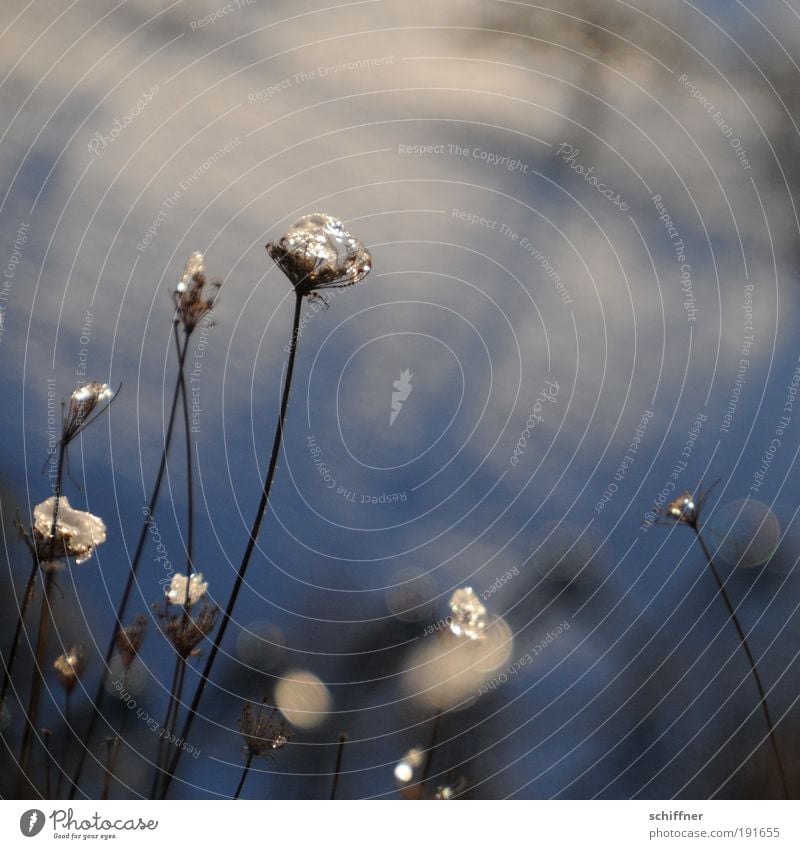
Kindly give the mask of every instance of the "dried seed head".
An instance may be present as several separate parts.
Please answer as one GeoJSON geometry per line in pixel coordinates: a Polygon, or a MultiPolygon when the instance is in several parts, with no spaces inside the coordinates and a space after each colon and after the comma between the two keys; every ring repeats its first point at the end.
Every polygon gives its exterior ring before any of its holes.
{"type": "Polygon", "coordinates": [[[415,778],[425,762],[425,752],[419,747],[414,747],[407,752],[403,758],[396,765],[394,769],[394,776],[397,782],[401,787],[411,783],[415,778]]]}
{"type": "Polygon", "coordinates": [[[686,491],[670,502],[666,508],[666,514],[675,521],[692,525],[696,524],[698,516],[698,509],[693,495],[690,492],[686,491]]]}
{"type": "Polygon", "coordinates": [[[434,799],[439,800],[452,800],[456,798],[467,789],[467,781],[461,776],[454,778],[448,776],[448,783],[438,786],[434,795],[434,799]]]}
{"type": "Polygon", "coordinates": [[[455,591],[451,597],[449,604],[451,609],[450,630],[455,636],[463,636],[473,640],[481,637],[487,623],[487,610],[471,587],[464,587],[455,591]]]}
{"type": "Polygon", "coordinates": [[[60,557],[74,557],[77,564],[81,564],[90,558],[95,548],[106,540],[106,529],[102,519],[87,512],[73,509],[64,495],[58,499],[58,515],[53,535],[53,520],[56,507],[56,499],[54,495],[38,505],[34,508],[33,543],[40,561],[51,561],[60,557]]]}
{"type": "Polygon", "coordinates": [[[347,232],[339,219],[323,213],[315,213],[301,217],[277,242],[268,242],[265,249],[301,295],[312,295],[316,290],[353,285],[364,279],[371,270],[373,257],[360,241],[347,232]]]}
{"type": "Polygon", "coordinates": [[[273,752],[284,747],[290,738],[285,725],[282,719],[275,720],[278,713],[277,708],[269,708],[264,701],[258,707],[249,702],[245,702],[239,722],[239,729],[244,741],[244,748],[247,753],[255,757],[270,757],[273,752]]]}
{"type": "Polygon", "coordinates": [[[59,682],[67,694],[71,693],[75,685],[84,672],[86,663],[86,654],[84,646],[76,645],[71,647],[64,653],[57,657],[53,665],[59,682]]]}
{"type": "Polygon", "coordinates": [[[186,575],[174,574],[170,583],[165,589],[166,597],[170,604],[191,606],[204,596],[208,588],[208,582],[203,581],[202,573],[194,573],[187,579],[186,575]]]}
{"type": "Polygon", "coordinates": [[[78,386],[71,394],[69,411],[64,421],[62,439],[66,443],[73,439],[86,423],[91,415],[98,405],[105,401],[110,401],[113,397],[113,393],[108,384],[96,382],[88,382],[78,386]]]}
{"type": "Polygon", "coordinates": [[[181,612],[174,614],[168,612],[168,607],[161,613],[162,629],[181,657],[185,658],[199,653],[197,646],[214,628],[218,614],[218,609],[215,605],[203,604],[196,615],[188,606],[184,607],[181,612]]]}
{"type": "Polygon", "coordinates": [[[195,251],[190,255],[180,276],[173,295],[173,299],[176,307],[177,319],[183,326],[185,331],[189,333],[202,321],[213,308],[216,302],[221,284],[219,280],[212,280],[210,285],[214,290],[210,297],[205,294],[206,279],[204,257],[202,253],[195,251]]]}
{"type": "Polygon", "coordinates": [[[116,637],[116,643],[120,656],[122,664],[125,669],[129,668],[138,655],[146,634],[147,620],[143,615],[139,614],[135,618],[132,624],[118,631],[116,637]]]}

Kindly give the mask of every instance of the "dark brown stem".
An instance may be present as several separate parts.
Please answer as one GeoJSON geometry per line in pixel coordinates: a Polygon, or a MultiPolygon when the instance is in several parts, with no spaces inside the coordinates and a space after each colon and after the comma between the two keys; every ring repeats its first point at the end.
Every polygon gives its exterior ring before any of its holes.
{"type": "Polygon", "coordinates": [[[239,799],[247,777],[249,773],[254,755],[252,751],[248,751],[247,759],[239,782],[234,795],[233,799],[239,799]]]}
{"type": "MultiPolygon", "coordinates": [[[[281,446],[299,335],[299,325],[303,294],[295,292],[296,301],[293,320],[286,375],[272,450],[257,511],[249,536],[247,544],[226,608],[210,650],[207,660],[183,725],[181,740],[187,741],[214,664],[241,589],[267,507],[281,446]]],[[[177,747],[170,763],[162,792],[161,798],[166,798],[183,750],[182,747],[177,747]]]]}
{"type": "Polygon", "coordinates": [[[791,799],[788,782],[776,736],[774,727],[767,701],[766,692],[757,668],[756,662],[748,643],[743,629],[708,548],[697,525],[693,523],[691,526],[703,551],[705,557],[729,616],[736,630],[740,644],[747,658],[752,676],[755,682],[759,695],[759,701],[767,726],[769,739],[774,756],[783,792],[786,799],[791,799]]]}
{"type": "Polygon", "coordinates": [[[109,797],[115,769],[117,752],[119,747],[119,736],[115,736],[107,740],[107,758],[100,799],[106,801],[109,797]]]}
{"type": "Polygon", "coordinates": [[[0,694],[0,709],[4,706],[11,679],[12,672],[17,654],[26,615],[35,592],[35,586],[39,570],[39,566],[35,551],[32,551],[32,567],[26,585],[11,645],[5,665],[5,676],[0,694]]]}
{"type": "Polygon", "coordinates": [[[180,380],[189,342],[189,333],[187,332],[184,344],[180,352],[178,366],[179,376],[176,380],[161,457],[150,500],[145,515],[122,595],[116,611],[109,642],[104,659],[104,664],[91,707],[91,717],[74,773],[71,779],[70,799],[74,799],[78,788],[96,724],[100,716],[100,710],[105,693],[105,672],[108,668],[115,649],[117,634],[123,623],[155,508],[160,492],[166,468],[169,450],[173,433],[181,384],[180,380]]]}
{"type": "Polygon", "coordinates": [[[52,758],[50,746],[52,731],[44,729],[42,733],[44,747],[46,756],[45,763],[45,799],[52,799],[52,758]]]}
{"type": "Polygon", "coordinates": [[[64,776],[66,772],[66,759],[68,748],[68,739],[69,733],[72,733],[72,728],[70,720],[71,690],[67,690],[65,695],[64,718],[64,738],[61,745],[60,761],[59,766],[59,774],[56,786],[55,798],[60,798],[63,781],[64,776]]]}
{"type": "Polygon", "coordinates": [[[39,623],[34,663],[34,669],[26,717],[26,724],[21,749],[20,762],[23,780],[27,780],[30,785],[34,786],[33,780],[30,774],[33,738],[38,724],[38,714],[43,678],[44,659],[51,615],[50,598],[54,577],[54,570],[51,566],[44,579],[44,588],[39,623]]]}
{"type": "MultiPolygon", "coordinates": [[[[189,405],[177,323],[175,329],[175,341],[176,349],[181,366],[179,373],[179,383],[184,425],[186,456],[187,494],[186,569],[187,580],[185,597],[183,603],[183,627],[186,626],[189,614],[190,579],[193,572],[194,508],[193,483],[193,460],[189,405]]],[[[187,658],[177,653],[166,714],[162,727],[164,733],[159,742],[157,758],[151,789],[150,799],[155,799],[169,751],[169,735],[173,736],[177,722],[186,668],[187,658]]]]}
{"type": "Polygon", "coordinates": [[[428,779],[432,766],[434,750],[437,744],[442,714],[442,709],[440,708],[436,712],[433,722],[424,765],[419,786],[419,799],[423,798],[424,794],[425,785],[428,779]]]}
{"type": "Polygon", "coordinates": [[[348,742],[348,735],[342,731],[339,736],[339,741],[331,790],[330,795],[331,800],[335,800],[341,773],[341,768],[345,744],[348,742]]]}

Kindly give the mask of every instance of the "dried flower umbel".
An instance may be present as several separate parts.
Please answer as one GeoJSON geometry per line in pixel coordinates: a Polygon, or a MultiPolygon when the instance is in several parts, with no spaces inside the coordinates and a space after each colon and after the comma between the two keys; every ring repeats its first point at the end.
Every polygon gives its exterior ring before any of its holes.
{"type": "Polygon", "coordinates": [[[695,525],[698,517],[698,508],[693,495],[689,491],[685,491],[679,496],[667,504],[666,511],[668,516],[676,521],[691,525],[695,525]]]}
{"type": "Polygon", "coordinates": [[[325,213],[314,213],[302,217],[276,242],[268,242],[265,249],[301,295],[311,295],[318,290],[353,285],[364,279],[372,268],[372,257],[361,241],[350,234],[339,219],[325,213]]]}
{"type": "MultiPolygon", "coordinates": [[[[193,610],[191,602],[175,613],[170,612],[169,603],[159,612],[162,622],[162,630],[175,648],[179,656],[184,659],[199,654],[198,645],[215,627],[219,611],[216,605],[205,603],[200,606],[198,610],[193,610]]],[[[201,597],[205,593],[206,583],[197,597],[201,597]]],[[[182,605],[182,600],[176,603],[182,605]]]]}
{"type": "Polygon", "coordinates": [[[170,584],[164,589],[168,602],[173,605],[185,605],[190,607],[198,601],[206,594],[208,587],[208,582],[204,581],[201,573],[194,573],[190,577],[180,574],[173,575],[170,584]]]}
{"type": "Polygon", "coordinates": [[[72,509],[66,496],[52,496],[34,508],[33,523],[30,540],[42,565],[48,564],[53,568],[63,565],[59,559],[73,557],[77,565],[86,562],[91,556],[95,548],[106,540],[106,529],[102,520],[88,512],[72,509]],[[58,512],[53,533],[54,512],[57,508],[58,512]]]}
{"type": "Polygon", "coordinates": [[[64,418],[62,430],[62,442],[66,445],[88,424],[90,418],[98,406],[104,402],[110,402],[113,398],[113,393],[108,384],[96,382],[87,382],[77,387],[71,394],[69,409],[64,418]]]}
{"type": "Polygon", "coordinates": [[[206,279],[204,257],[201,252],[195,251],[189,257],[173,293],[173,299],[176,307],[177,319],[187,333],[191,333],[194,329],[214,307],[221,287],[221,281],[214,279],[209,284],[213,291],[209,297],[206,293],[206,279]]]}
{"type": "Polygon", "coordinates": [[[241,717],[239,721],[239,729],[244,741],[244,751],[251,757],[270,757],[274,751],[283,748],[289,741],[290,737],[283,719],[275,720],[278,715],[277,708],[271,708],[264,702],[256,706],[247,701],[243,707],[241,717]]]}
{"type": "Polygon", "coordinates": [[[454,635],[466,637],[470,639],[478,639],[482,636],[487,623],[487,610],[471,587],[464,587],[454,591],[449,603],[451,611],[450,624],[450,630],[454,635]]]}
{"type": "Polygon", "coordinates": [[[71,693],[84,671],[86,664],[86,653],[84,647],[79,645],[74,645],[65,652],[57,657],[53,665],[59,683],[67,694],[71,693]]]}
{"type": "Polygon", "coordinates": [[[141,648],[146,634],[147,624],[147,619],[141,614],[136,616],[132,624],[117,631],[116,638],[116,645],[124,668],[128,669],[137,657],[141,648]]]}

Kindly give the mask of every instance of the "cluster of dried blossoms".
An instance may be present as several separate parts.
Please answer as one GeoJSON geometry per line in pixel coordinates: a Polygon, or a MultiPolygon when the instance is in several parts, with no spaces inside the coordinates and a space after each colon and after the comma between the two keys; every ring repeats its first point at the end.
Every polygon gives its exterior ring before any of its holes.
{"type": "Polygon", "coordinates": [[[451,632],[458,637],[465,637],[472,640],[481,638],[487,624],[487,610],[477,595],[471,587],[464,587],[455,591],[451,597],[449,604],[451,611],[449,622],[451,632]]]}
{"type": "Polygon", "coordinates": [[[666,515],[677,522],[685,523],[692,526],[696,525],[698,517],[698,506],[695,501],[694,497],[689,491],[684,491],[681,495],[669,502],[666,508],[666,515]]]}
{"type": "Polygon", "coordinates": [[[265,247],[270,256],[288,278],[299,295],[312,296],[318,290],[354,285],[364,279],[372,268],[372,257],[361,241],[350,234],[339,219],[324,213],[314,213],[302,217],[276,242],[269,242],[265,247]]]}
{"type": "Polygon", "coordinates": [[[278,713],[277,708],[271,708],[264,702],[256,706],[249,702],[245,702],[239,722],[239,729],[244,742],[244,750],[250,757],[270,757],[274,751],[282,748],[288,743],[290,738],[285,723],[282,719],[275,719],[278,713]]]}
{"type": "Polygon", "coordinates": [[[209,282],[206,278],[204,256],[201,252],[195,251],[189,257],[173,294],[173,298],[175,305],[177,320],[183,327],[186,333],[191,333],[194,329],[207,315],[214,308],[221,286],[221,281],[214,279],[209,282]],[[213,292],[208,296],[206,288],[208,282],[213,292]]]}
{"type": "Polygon", "coordinates": [[[196,612],[194,606],[206,595],[208,584],[199,572],[188,576],[175,574],[165,589],[166,603],[163,608],[157,607],[162,623],[162,629],[180,656],[184,659],[199,653],[197,646],[214,628],[218,614],[218,606],[204,602],[196,612]]]}
{"type": "Polygon", "coordinates": [[[138,656],[146,634],[147,626],[147,619],[139,613],[134,619],[131,625],[118,629],[116,636],[116,645],[123,669],[127,672],[138,656]]]}
{"type": "Polygon", "coordinates": [[[88,423],[90,418],[100,404],[104,402],[110,402],[113,398],[113,393],[108,384],[103,384],[96,382],[88,382],[77,387],[72,393],[68,411],[65,416],[62,427],[62,442],[67,445],[88,423]]]}
{"type": "MultiPolygon", "coordinates": [[[[33,512],[33,523],[29,529],[17,522],[18,531],[39,564],[47,570],[65,567],[68,558],[74,558],[77,565],[86,562],[91,556],[95,548],[106,540],[106,529],[102,519],[87,512],[73,509],[67,498],[59,493],[36,505],[33,512]]],[[[88,382],[77,387],[71,394],[68,410],[62,422],[61,448],[65,450],[68,445],[90,422],[94,413],[99,414],[98,407],[112,399],[113,395],[107,384],[88,382]]]]}
{"type": "Polygon", "coordinates": [[[95,548],[106,540],[106,529],[102,519],[87,512],[73,509],[65,495],[58,498],[52,496],[34,508],[34,521],[28,538],[42,566],[48,568],[59,568],[64,566],[67,558],[74,558],[76,564],[82,564],[90,558],[95,548]],[[56,501],[58,514],[54,525],[54,514],[56,510],[56,501]]]}
{"type": "Polygon", "coordinates": [[[59,683],[69,696],[85,670],[86,662],[86,652],[84,647],[80,645],[74,645],[65,652],[57,657],[53,665],[59,683]]]}

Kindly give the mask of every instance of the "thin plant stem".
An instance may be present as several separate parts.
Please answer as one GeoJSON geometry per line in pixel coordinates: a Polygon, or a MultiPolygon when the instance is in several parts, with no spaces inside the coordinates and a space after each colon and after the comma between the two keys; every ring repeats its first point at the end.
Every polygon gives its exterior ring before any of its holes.
{"type": "Polygon", "coordinates": [[[66,760],[68,748],[68,733],[71,729],[70,717],[71,695],[71,690],[67,690],[65,695],[64,716],[64,737],[62,741],[61,747],[59,769],[59,774],[56,786],[55,797],[60,798],[63,780],[66,770],[66,760]]]}
{"type": "Polygon", "coordinates": [[[39,566],[35,551],[32,551],[32,567],[26,584],[10,650],[7,656],[8,660],[5,664],[5,676],[0,694],[0,708],[5,702],[13,669],[19,646],[25,618],[35,592],[35,586],[39,570],[39,566]]]}
{"type": "MultiPolygon", "coordinates": [[[[154,770],[149,799],[156,799],[159,781],[163,771],[165,758],[166,749],[164,737],[161,737],[157,752],[157,758],[154,770]]],[[[180,669],[180,665],[176,663],[170,688],[170,694],[166,716],[161,728],[165,731],[169,731],[174,704],[174,695],[177,689],[177,681],[180,669]]]]}
{"type": "MultiPolygon", "coordinates": [[[[55,574],[55,565],[51,562],[47,565],[39,622],[30,694],[26,716],[27,719],[20,753],[21,781],[27,780],[34,787],[30,772],[33,738],[38,722],[38,715],[43,677],[43,669],[51,612],[50,596],[55,574]]],[[[65,434],[60,441],[58,454],[54,489],[53,516],[48,544],[50,562],[56,558],[56,536],[63,479],[63,474],[67,445],[67,439],[65,434]]],[[[35,551],[34,555],[41,566],[39,553],[35,551]]]]}
{"type": "Polygon", "coordinates": [[[107,741],[107,746],[108,750],[105,771],[100,798],[102,800],[108,800],[113,779],[117,752],[119,745],[119,736],[116,735],[107,741]]]}
{"type": "Polygon", "coordinates": [[[45,764],[45,798],[52,799],[52,758],[50,744],[52,731],[44,729],[42,734],[46,757],[45,764]]]}
{"type": "MultiPolygon", "coordinates": [[[[186,592],[183,607],[183,626],[185,627],[189,613],[188,609],[191,577],[194,570],[193,557],[194,525],[193,458],[189,408],[183,362],[179,374],[179,382],[185,439],[186,457],[187,492],[186,568],[187,577],[186,592]]],[[[185,677],[185,667],[188,659],[178,653],[176,657],[166,716],[162,725],[165,734],[160,737],[150,799],[156,798],[156,794],[169,748],[168,740],[170,735],[174,736],[185,677]]],[[[180,360],[181,346],[176,322],[174,335],[177,354],[180,360]]]]}
{"type": "MultiPolygon", "coordinates": [[[[271,454],[258,506],[246,547],[226,608],[210,650],[209,654],[186,717],[180,737],[183,741],[187,741],[214,664],[241,589],[267,507],[281,446],[299,335],[299,326],[303,295],[295,290],[295,305],[286,374],[271,454]]],[[[161,798],[166,798],[183,750],[178,746],[170,762],[161,798]]]]}
{"type": "Polygon", "coordinates": [[[243,788],[251,767],[254,755],[252,751],[248,751],[247,759],[239,782],[234,795],[232,799],[239,800],[243,788]]]}
{"type": "Polygon", "coordinates": [[[341,768],[345,744],[348,742],[348,735],[342,731],[339,736],[339,741],[330,795],[330,799],[333,800],[336,798],[337,791],[341,773],[341,768]]]}
{"type": "Polygon", "coordinates": [[[163,447],[153,488],[129,570],[125,586],[117,608],[109,642],[104,659],[104,664],[91,706],[91,717],[71,783],[69,799],[74,799],[77,792],[94,731],[100,714],[100,710],[105,693],[105,679],[104,670],[108,668],[115,649],[118,630],[123,627],[123,621],[128,605],[155,508],[158,500],[167,464],[167,460],[174,429],[181,384],[180,380],[191,334],[187,332],[184,344],[179,353],[178,362],[179,375],[175,384],[163,447]]]}
{"type": "Polygon", "coordinates": [[[27,720],[22,743],[20,759],[22,778],[27,780],[33,787],[33,781],[30,774],[33,738],[38,721],[38,715],[43,677],[44,659],[51,615],[51,601],[50,597],[54,579],[54,572],[52,568],[45,575],[43,595],[38,630],[34,662],[34,670],[26,716],[27,720]]]}
{"type": "Polygon", "coordinates": [[[774,726],[767,701],[766,692],[760,677],[755,659],[749,646],[745,634],[723,582],[699,528],[695,522],[691,526],[703,551],[705,557],[729,616],[736,630],[740,644],[747,658],[752,676],[755,682],[759,695],[759,701],[767,726],[769,739],[776,763],[783,792],[786,799],[791,799],[788,782],[776,736],[774,726]]]}
{"type": "Polygon", "coordinates": [[[437,746],[441,719],[443,712],[441,706],[437,711],[434,718],[426,754],[425,762],[419,785],[419,798],[423,798],[425,786],[431,770],[434,750],[437,746]]]}

